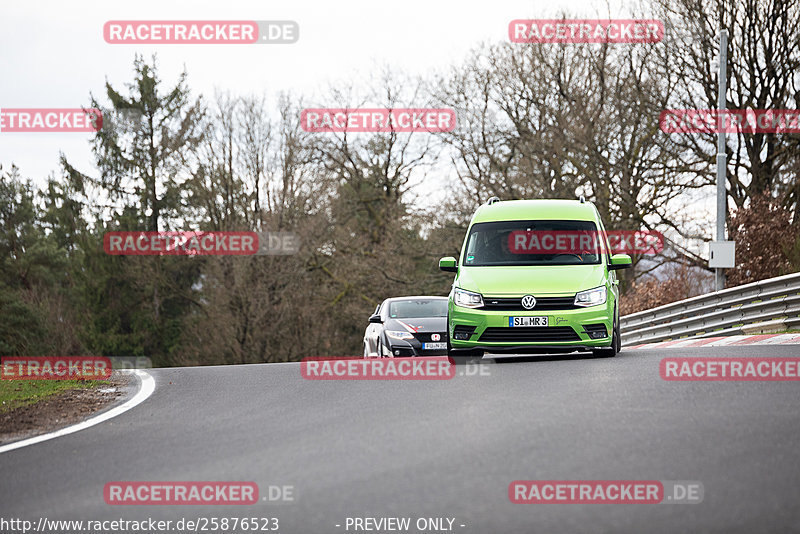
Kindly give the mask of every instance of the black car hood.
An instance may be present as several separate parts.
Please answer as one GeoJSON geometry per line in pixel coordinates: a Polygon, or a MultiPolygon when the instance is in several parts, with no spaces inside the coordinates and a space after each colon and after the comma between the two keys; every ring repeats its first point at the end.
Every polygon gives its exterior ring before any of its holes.
{"type": "Polygon", "coordinates": [[[425,317],[423,318],[404,318],[400,319],[390,318],[385,321],[384,328],[390,330],[408,330],[413,333],[418,332],[445,332],[447,329],[447,317],[425,317]]]}

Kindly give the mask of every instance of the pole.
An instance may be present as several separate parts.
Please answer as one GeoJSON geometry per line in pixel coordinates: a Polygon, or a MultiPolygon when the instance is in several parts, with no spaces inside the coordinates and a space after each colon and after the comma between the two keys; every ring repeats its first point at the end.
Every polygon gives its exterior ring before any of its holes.
{"type": "MultiPolygon", "coordinates": [[[[723,115],[726,108],[726,76],[728,31],[720,28],[719,63],[718,120],[718,142],[716,160],[717,167],[716,172],[717,200],[716,205],[716,241],[725,241],[726,205],[727,196],[726,189],[726,135],[724,129],[724,119],[723,115]]],[[[725,276],[723,268],[715,268],[715,287],[717,291],[724,289],[725,285],[725,276]]]]}

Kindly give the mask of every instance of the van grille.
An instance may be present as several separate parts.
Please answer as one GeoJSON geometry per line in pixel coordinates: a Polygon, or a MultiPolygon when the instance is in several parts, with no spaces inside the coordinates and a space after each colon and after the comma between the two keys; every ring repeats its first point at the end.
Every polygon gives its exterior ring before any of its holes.
{"type": "Polygon", "coordinates": [[[480,337],[479,341],[486,342],[561,342],[580,341],[580,337],[572,327],[566,326],[561,327],[487,327],[480,337]]]}
{"type": "Polygon", "coordinates": [[[536,297],[536,303],[534,307],[529,310],[522,306],[521,301],[522,297],[488,297],[484,296],[484,305],[482,309],[501,311],[540,311],[569,310],[579,308],[574,303],[575,295],[570,296],[556,297],[536,297]]]}

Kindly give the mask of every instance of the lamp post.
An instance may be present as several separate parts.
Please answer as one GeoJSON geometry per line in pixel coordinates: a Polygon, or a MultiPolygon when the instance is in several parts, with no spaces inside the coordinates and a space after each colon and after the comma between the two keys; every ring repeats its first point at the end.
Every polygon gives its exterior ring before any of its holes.
{"type": "MultiPolygon", "coordinates": [[[[717,122],[718,136],[716,163],[716,185],[717,189],[716,208],[716,242],[725,242],[726,204],[727,197],[726,190],[726,138],[723,115],[726,109],[726,76],[728,31],[722,28],[719,33],[720,40],[719,51],[719,74],[718,97],[718,118],[717,122]]],[[[717,291],[725,288],[725,276],[723,268],[717,267],[715,271],[715,287],[717,291]]]]}

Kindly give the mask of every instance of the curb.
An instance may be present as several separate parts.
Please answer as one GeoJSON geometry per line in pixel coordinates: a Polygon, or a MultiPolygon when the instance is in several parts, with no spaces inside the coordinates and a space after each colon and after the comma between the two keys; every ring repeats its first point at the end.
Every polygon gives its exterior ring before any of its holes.
{"type": "Polygon", "coordinates": [[[722,337],[694,338],[689,338],[660,342],[630,346],[622,346],[627,350],[696,347],[707,346],[711,347],[722,346],[751,345],[787,345],[800,344],[800,333],[794,333],[792,334],[771,334],[749,335],[738,335],[722,337]]]}
{"type": "Polygon", "coordinates": [[[0,446],[0,454],[6,452],[53,439],[80,431],[86,429],[113,418],[133,408],[148,399],[155,389],[155,380],[150,374],[142,370],[134,370],[132,371],[139,379],[139,388],[136,394],[131,398],[122,404],[83,421],[56,431],[25,439],[0,446]]]}

